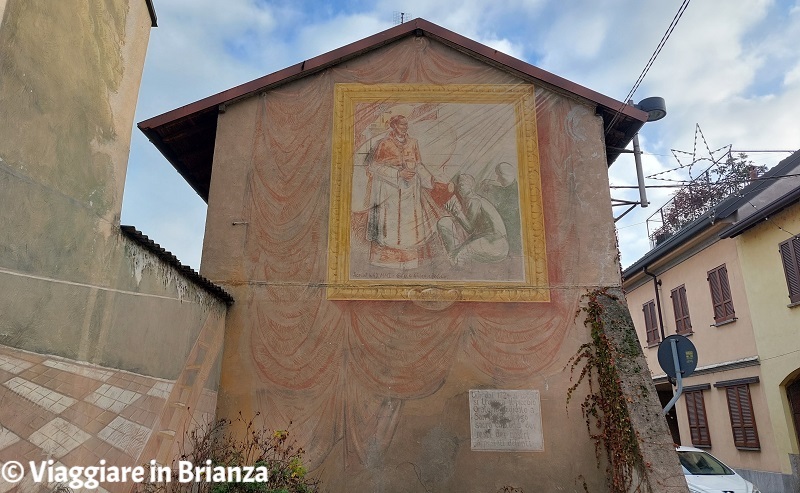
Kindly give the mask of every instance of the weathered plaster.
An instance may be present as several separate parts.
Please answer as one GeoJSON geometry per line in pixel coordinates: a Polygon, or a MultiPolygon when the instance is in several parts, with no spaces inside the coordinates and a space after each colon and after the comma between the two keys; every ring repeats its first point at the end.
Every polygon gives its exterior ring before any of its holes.
{"type": "Polygon", "coordinates": [[[4,16],[5,10],[8,0],[0,0],[0,23],[2,23],[2,20],[4,16]]]}
{"type": "Polygon", "coordinates": [[[588,289],[620,284],[608,188],[601,120],[585,105],[534,85],[539,145],[550,303],[421,303],[405,301],[328,300],[325,287],[331,170],[334,84],[339,82],[441,84],[529,84],[424,37],[397,42],[333,68],[228,106],[219,117],[202,268],[203,275],[227,288],[237,299],[228,316],[218,412],[222,418],[261,411],[266,427],[284,428],[291,419],[296,437],[307,452],[309,462],[330,491],[496,491],[506,484],[546,491],[583,491],[582,476],[592,492],[606,490],[578,405],[565,406],[570,376],[563,366],[589,336],[575,316],[580,298],[588,289]],[[471,452],[468,397],[469,389],[533,389],[541,392],[545,452],[471,452]]]}
{"type": "Polygon", "coordinates": [[[623,390],[628,397],[627,403],[628,411],[633,427],[636,431],[640,451],[646,468],[646,480],[654,492],[686,492],[687,488],[685,478],[675,452],[666,421],[662,416],[660,403],[646,366],[646,361],[637,340],[636,332],[621,289],[614,289],[608,291],[608,296],[599,296],[599,300],[604,309],[602,316],[605,332],[611,345],[619,355],[617,369],[619,373],[623,390]]]}
{"type": "MultiPolygon", "coordinates": [[[[120,233],[119,218],[134,110],[150,28],[150,18],[145,1],[114,0],[39,4],[18,0],[2,1],[0,32],[0,127],[4,131],[0,147],[0,231],[0,410],[0,460],[24,457],[54,457],[68,466],[89,466],[102,457],[115,466],[139,465],[154,458],[167,463],[189,426],[213,418],[218,388],[226,305],[183,277],[180,272],[120,233]],[[66,429],[75,440],[57,440],[66,429]]],[[[129,485],[114,485],[109,491],[123,491],[129,485]]]]}

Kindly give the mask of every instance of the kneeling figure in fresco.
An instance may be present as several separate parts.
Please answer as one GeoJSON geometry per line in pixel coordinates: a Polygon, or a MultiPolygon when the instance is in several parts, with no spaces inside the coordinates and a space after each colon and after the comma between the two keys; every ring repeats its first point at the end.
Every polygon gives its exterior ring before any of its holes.
{"type": "Polygon", "coordinates": [[[452,215],[441,218],[437,223],[437,228],[452,265],[461,265],[471,260],[484,263],[499,262],[508,257],[509,245],[504,222],[496,207],[488,200],[474,192],[475,180],[471,175],[461,173],[458,177],[457,193],[445,205],[445,209],[452,215]]]}

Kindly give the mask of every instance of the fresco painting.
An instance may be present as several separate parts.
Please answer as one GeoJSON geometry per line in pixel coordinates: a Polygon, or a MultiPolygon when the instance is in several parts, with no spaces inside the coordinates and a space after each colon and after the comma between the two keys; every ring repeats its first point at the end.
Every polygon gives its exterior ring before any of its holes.
{"type": "Polygon", "coordinates": [[[533,85],[436,85],[416,84],[390,85],[337,84],[333,141],[339,144],[333,158],[333,184],[342,188],[333,194],[330,241],[340,243],[328,258],[333,267],[330,299],[409,299],[420,292],[419,285],[445,289],[464,301],[470,299],[464,287],[473,285],[483,289],[482,301],[548,301],[547,290],[530,286],[540,286],[546,278],[539,169],[533,85]],[[375,282],[384,286],[379,292],[373,289],[375,282]],[[337,283],[351,289],[337,290],[337,283]],[[386,290],[386,282],[397,287],[386,290]]]}

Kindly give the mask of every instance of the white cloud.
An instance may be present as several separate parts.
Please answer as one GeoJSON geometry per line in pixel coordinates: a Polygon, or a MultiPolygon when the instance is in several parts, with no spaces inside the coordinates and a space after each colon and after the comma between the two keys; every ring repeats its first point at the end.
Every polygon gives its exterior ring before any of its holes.
{"type": "MultiPolygon", "coordinates": [[[[340,4],[293,3],[256,0],[174,0],[156,3],[160,26],[152,31],[137,117],[142,120],[305,60],[391,27],[392,11],[403,10],[619,100],[625,97],[675,15],[677,3],[624,0],[597,1],[513,0],[486,2],[482,0],[444,1],[410,0],[402,5],[386,0],[340,4]]],[[[670,149],[692,150],[696,123],[700,124],[711,149],[730,144],[739,149],[799,148],[800,144],[792,112],[786,109],[800,107],[800,52],[795,47],[800,35],[800,4],[760,0],[734,2],[692,2],[633,99],[656,95],[666,98],[669,115],[663,120],[645,125],[641,137],[646,175],[677,166],[670,149]]],[[[204,204],[139,132],[135,131],[123,220],[132,223],[187,263],[197,267],[204,226],[204,204]]],[[[639,258],[649,248],[644,220],[669,198],[672,189],[650,189],[651,208],[634,210],[618,223],[624,266],[639,258]]],[[[636,184],[632,156],[623,154],[610,170],[612,185],[636,184]]],[[[784,154],[750,154],[758,163],[775,164],[784,154]]],[[[613,191],[612,196],[633,200],[639,195],[635,190],[613,191]]]]}
{"type": "Polygon", "coordinates": [[[297,62],[323,54],[340,47],[354,42],[392,27],[391,19],[381,20],[374,16],[367,14],[357,14],[355,15],[340,15],[319,23],[304,25],[300,28],[295,45],[295,49],[301,57],[295,61],[297,62]]]}

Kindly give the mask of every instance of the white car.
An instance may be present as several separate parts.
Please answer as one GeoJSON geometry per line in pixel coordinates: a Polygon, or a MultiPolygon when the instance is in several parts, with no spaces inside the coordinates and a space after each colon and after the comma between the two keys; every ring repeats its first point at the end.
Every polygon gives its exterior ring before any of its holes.
{"type": "Polygon", "coordinates": [[[678,456],[691,493],[760,493],[759,489],[751,483],[740,476],[732,469],[707,452],[693,447],[677,447],[678,456]]]}

